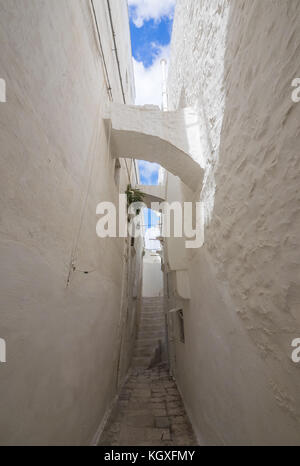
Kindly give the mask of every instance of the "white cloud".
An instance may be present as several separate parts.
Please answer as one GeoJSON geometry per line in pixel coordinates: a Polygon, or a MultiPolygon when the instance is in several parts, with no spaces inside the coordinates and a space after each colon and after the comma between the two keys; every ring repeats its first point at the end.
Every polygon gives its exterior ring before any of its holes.
{"type": "Polygon", "coordinates": [[[166,46],[158,46],[155,44],[151,44],[151,46],[155,52],[156,57],[153,62],[152,66],[146,68],[142,62],[138,61],[133,58],[134,71],[135,75],[136,99],[136,105],[142,105],[149,104],[161,106],[162,102],[162,71],[160,62],[162,58],[168,59],[170,55],[170,45],[166,46]]]}
{"type": "Polygon", "coordinates": [[[157,225],[157,227],[152,227],[147,229],[145,233],[145,248],[148,250],[161,250],[161,244],[159,240],[156,239],[160,236],[160,229],[157,225]]]}
{"type": "Polygon", "coordinates": [[[151,178],[156,175],[158,175],[158,174],[160,167],[158,164],[145,161],[139,161],[139,165],[140,177],[144,179],[147,184],[151,184],[151,178]]]}
{"type": "Polygon", "coordinates": [[[172,19],[174,14],[174,9],[176,0],[128,0],[130,11],[131,18],[135,25],[139,28],[143,26],[144,22],[152,19],[157,22],[159,22],[165,17],[172,19]]]}

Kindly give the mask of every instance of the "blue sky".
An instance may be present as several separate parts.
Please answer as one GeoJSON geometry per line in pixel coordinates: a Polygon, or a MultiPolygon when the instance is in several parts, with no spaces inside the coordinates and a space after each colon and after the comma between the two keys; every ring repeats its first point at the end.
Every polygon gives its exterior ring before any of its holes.
{"type": "Polygon", "coordinates": [[[136,94],[136,104],[139,105],[151,104],[161,106],[162,94],[161,81],[161,70],[160,59],[165,58],[168,62],[170,54],[170,46],[175,5],[176,0],[128,0],[133,62],[135,76],[136,94]]]}
{"type": "Polygon", "coordinates": [[[143,63],[144,67],[148,68],[152,66],[155,60],[160,53],[162,47],[169,46],[170,42],[173,20],[167,17],[158,22],[152,19],[143,23],[143,27],[138,28],[131,19],[130,24],[132,47],[132,54],[135,60],[143,63]]]}
{"type": "Polygon", "coordinates": [[[157,185],[158,183],[159,168],[160,168],[158,164],[156,164],[144,161],[139,161],[140,180],[142,185],[157,185]]]}
{"type": "Polygon", "coordinates": [[[157,226],[159,222],[159,218],[158,215],[154,214],[156,213],[150,209],[145,209],[144,217],[145,219],[145,224],[147,228],[149,228],[157,226]]]}
{"type": "MultiPolygon", "coordinates": [[[[175,0],[128,0],[129,8],[133,63],[135,75],[136,93],[136,105],[152,104],[161,106],[162,95],[161,80],[161,71],[160,60],[163,58],[169,59],[171,37],[175,4],[175,0]]],[[[141,184],[150,185],[158,185],[158,175],[159,165],[141,161],[139,163],[141,184]]]]}

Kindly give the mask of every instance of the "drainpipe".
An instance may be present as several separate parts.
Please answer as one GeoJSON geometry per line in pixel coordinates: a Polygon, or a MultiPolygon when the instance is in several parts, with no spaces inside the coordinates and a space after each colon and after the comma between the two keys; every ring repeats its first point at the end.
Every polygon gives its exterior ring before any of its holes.
{"type": "Polygon", "coordinates": [[[120,64],[117,47],[116,40],[116,35],[114,29],[111,9],[110,0],[107,0],[108,11],[109,13],[110,25],[113,39],[114,47],[113,51],[115,52],[118,70],[121,87],[123,98],[123,103],[126,104],[126,100],[125,95],[123,83],[121,71],[120,64]]]}
{"type": "Polygon", "coordinates": [[[161,63],[162,73],[162,108],[164,112],[168,111],[168,105],[167,86],[167,71],[166,66],[167,68],[167,63],[166,59],[162,59],[160,63],[161,63]]]}

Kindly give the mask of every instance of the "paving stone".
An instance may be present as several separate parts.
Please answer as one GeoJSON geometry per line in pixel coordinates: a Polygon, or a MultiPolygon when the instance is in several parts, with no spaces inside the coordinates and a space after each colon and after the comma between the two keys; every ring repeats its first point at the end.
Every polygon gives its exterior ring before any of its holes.
{"type": "Polygon", "coordinates": [[[155,426],[158,428],[169,428],[170,426],[170,421],[168,417],[159,417],[155,418],[155,426]]]}
{"type": "Polygon", "coordinates": [[[169,416],[181,416],[185,414],[185,412],[184,408],[172,408],[168,409],[168,412],[169,416]]]}
{"type": "Polygon", "coordinates": [[[173,388],[175,389],[176,387],[175,383],[172,381],[170,382],[169,380],[168,382],[164,382],[163,384],[165,388],[170,388],[168,389],[173,388]]]}
{"type": "Polygon", "coordinates": [[[148,429],[147,434],[148,440],[152,441],[155,446],[156,444],[157,441],[171,440],[171,436],[170,429],[167,428],[163,429],[157,428],[153,428],[155,429],[148,429]]]}
{"type": "Polygon", "coordinates": [[[168,402],[177,401],[181,401],[181,397],[178,395],[168,395],[167,393],[166,399],[168,402]]]}
{"type": "Polygon", "coordinates": [[[162,401],[165,399],[162,397],[158,398],[156,397],[154,398],[153,396],[151,399],[151,403],[156,404],[162,404],[162,401]]]}
{"type": "Polygon", "coordinates": [[[167,412],[166,409],[153,409],[153,415],[156,417],[165,417],[167,416],[167,412]]]}
{"type": "Polygon", "coordinates": [[[168,409],[175,409],[179,408],[180,409],[184,409],[184,408],[183,404],[181,400],[177,400],[179,401],[175,401],[167,402],[167,405],[168,409]]]}
{"type": "Polygon", "coordinates": [[[152,397],[157,398],[166,398],[166,396],[167,396],[165,392],[164,393],[154,392],[152,393],[152,397]]]}
{"type": "Polygon", "coordinates": [[[153,410],[166,410],[166,404],[160,401],[159,403],[153,403],[151,399],[151,406],[153,410]]]}
{"type": "Polygon", "coordinates": [[[141,442],[145,442],[148,440],[147,435],[147,428],[134,427],[130,426],[124,424],[122,427],[119,439],[120,443],[120,446],[136,446],[140,445],[141,442]]]}
{"type": "Polygon", "coordinates": [[[120,436],[118,432],[117,434],[107,431],[105,431],[102,435],[99,444],[99,446],[110,446],[114,443],[119,443],[120,441],[120,436]]]}
{"type": "Polygon", "coordinates": [[[197,446],[197,442],[189,436],[181,436],[177,437],[175,437],[174,436],[173,441],[176,446],[197,446]]]}
{"type": "Polygon", "coordinates": [[[123,407],[126,408],[129,404],[129,399],[124,399],[120,398],[119,401],[119,405],[122,409],[123,407]]]}
{"type": "Polygon", "coordinates": [[[117,422],[115,422],[111,423],[108,427],[108,432],[111,434],[118,434],[120,432],[121,428],[121,423],[117,422]]]}
{"type": "Polygon", "coordinates": [[[172,425],[171,429],[173,434],[176,436],[185,436],[183,435],[189,436],[192,434],[192,430],[191,426],[187,423],[183,423],[181,424],[176,424],[172,425]]]}
{"type": "Polygon", "coordinates": [[[149,398],[151,397],[151,393],[149,388],[148,390],[144,389],[142,390],[136,389],[132,392],[132,397],[137,398],[149,398]]]}
{"type": "Polygon", "coordinates": [[[186,424],[187,421],[186,420],[185,416],[170,416],[171,425],[180,424],[186,424]]]}
{"type": "Polygon", "coordinates": [[[146,392],[150,391],[149,383],[137,383],[133,390],[134,391],[138,390],[141,391],[148,391],[146,392]]]}
{"type": "Polygon", "coordinates": [[[168,388],[166,389],[169,396],[170,395],[178,396],[178,392],[176,388],[168,388]]]}
{"type": "Polygon", "coordinates": [[[126,420],[126,424],[133,427],[155,427],[155,419],[151,412],[143,411],[145,412],[135,413],[131,413],[127,416],[126,420]]]}
{"type": "Polygon", "coordinates": [[[144,401],[140,399],[136,399],[138,400],[131,400],[128,406],[128,409],[131,411],[137,411],[150,408],[149,407],[149,403],[148,401],[144,401]]]}
{"type": "Polygon", "coordinates": [[[151,390],[154,394],[159,393],[157,394],[165,395],[165,393],[166,393],[164,389],[160,388],[153,388],[152,386],[151,390]]]}

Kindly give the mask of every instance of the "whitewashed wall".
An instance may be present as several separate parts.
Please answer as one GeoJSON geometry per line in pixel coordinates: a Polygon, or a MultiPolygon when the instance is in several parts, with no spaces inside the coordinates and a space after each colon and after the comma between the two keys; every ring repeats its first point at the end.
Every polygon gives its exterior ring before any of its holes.
{"type": "Polygon", "coordinates": [[[291,81],[299,75],[300,3],[296,0],[202,0],[194,1],[178,0],[172,40],[172,56],[169,74],[169,100],[172,111],[181,106],[197,104],[202,112],[199,124],[208,136],[202,147],[202,157],[206,158],[205,186],[198,198],[205,202],[206,219],[205,246],[200,250],[189,253],[189,270],[192,298],[185,306],[186,345],[177,344],[177,378],[200,440],[205,444],[299,444],[300,418],[300,392],[299,367],[291,361],[291,341],[300,335],[300,235],[299,178],[300,106],[291,100],[291,81]]]}
{"type": "MultiPolygon", "coordinates": [[[[101,201],[117,201],[118,190],[114,183],[114,164],[108,149],[108,138],[102,120],[102,112],[108,99],[102,63],[89,1],[83,0],[0,0],[0,74],[7,82],[7,103],[0,105],[0,147],[1,159],[0,182],[0,336],[7,342],[7,364],[0,364],[0,444],[86,444],[90,442],[116,392],[121,316],[121,300],[124,277],[124,240],[100,239],[96,236],[96,205],[101,201]],[[72,259],[76,268],[66,287],[72,259]]],[[[134,94],[127,8],[127,2],[112,0],[111,4],[123,79],[129,83],[125,89],[127,102],[131,104],[134,94]]],[[[114,101],[123,102],[105,1],[95,0],[95,4],[114,101]]],[[[129,178],[123,169],[120,186],[125,188],[129,178]]],[[[126,341],[124,352],[130,349],[134,338],[126,341]]]]}
{"type": "Polygon", "coordinates": [[[143,262],[143,291],[142,293],[144,298],[160,297],[164,297],[163,274],[161,268],[161,260],[158,255],[154,256],[150,251],[146,251],[143,262]]]}

